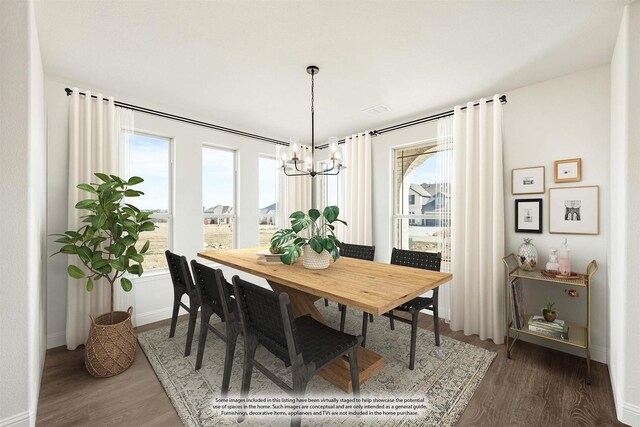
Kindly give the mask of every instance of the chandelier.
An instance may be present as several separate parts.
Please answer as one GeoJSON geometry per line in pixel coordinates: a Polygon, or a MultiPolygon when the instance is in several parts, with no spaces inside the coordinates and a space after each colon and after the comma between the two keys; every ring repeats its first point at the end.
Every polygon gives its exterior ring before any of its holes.
{"type": "Polygon", "coordinates": [[[281,167],[286,176],[309,176],[313,177],[317,175],[337,175],[341,169],[346,168],[342,163],[342,156],[338,149],[338,137],[330,137],[328,143],[330,150],[330,166],[321,170],[316,170],[315,149],[316,151],[314,135],[315,130],[314,117],[314,77],[319,71],[319,67],[311,65],[306,68],[307,73],[311,75],[311,150],[310,154],[301,149],[295,138],[291,138],[290,150],[285,150],[282,155],[282,162],[281,167]]]}

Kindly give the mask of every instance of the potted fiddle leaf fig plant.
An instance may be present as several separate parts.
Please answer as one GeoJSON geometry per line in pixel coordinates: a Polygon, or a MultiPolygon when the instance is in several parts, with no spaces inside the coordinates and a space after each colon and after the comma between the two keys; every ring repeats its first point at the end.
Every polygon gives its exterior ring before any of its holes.
{"type": "Polygon", "coordinates": [[[321,269],[328,268],[330,263],[329,259],[333,257],[334,263],[339,257],[339,248],[341,244],[335,234],[335,222],[339,222],[347,226],[346,222],[338,218],[340,209],[336,206],[327,206],[322,213],[317,209],[310,209],[307,213],[296,211],[290,215],[291,223],[291,228],[277,230],[271,240],[271,251],[281,254],[280,259],[284,264],[293,265],[303,253],[303,266],[310,269],[321,269]]]}
{"type": "Polygon", "coordinates": [[[114,175],[95,173],[101,183],[83,183],[76,186],[92,196],[77,203],[74,208],[88,212],[82,218],[83,225],[78,230],[70,230],[58,235],[56,242],[62,245],[59,253],[77,257],[78,264],[69,264],[67,269],[68,275],[72,278],[85,281],[86,291],[92,291],[96,282],[102,279],[110,288],[110,312],[91,319],[91,326],[85,349],[85,366],[90,373],[97,377],[109,377],[120,373],[127,369],[134,360],[136,348],[136,340],[131,321],[132,306],[127,312],[114,311],[114,292],[118,282],[124,291],[130,292],[133,284],[126,274],[141,276],[143,272],[144,255],[148,250],[151,243],[147,240],[139,250],[136,246],[142,232],[153,231],[156,227],[150,219],[151,212],[144,212],[125,201],[145,194],[131,187],[143,182],[142,178],[134,176],[127,180],[114,175]]]}

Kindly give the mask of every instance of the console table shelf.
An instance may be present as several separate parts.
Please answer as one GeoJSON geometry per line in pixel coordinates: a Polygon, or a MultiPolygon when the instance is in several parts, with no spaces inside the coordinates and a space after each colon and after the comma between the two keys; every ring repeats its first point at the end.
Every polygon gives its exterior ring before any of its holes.
{"type": "Polygon", "coordinates": [[[515,255],[513,253],[503,258],[506,269],[505,302],[505,309],[507,357],[511,358],[512,351],[520,334],[530,335],[579,348],[584,349],[586,354],[586,364],[587,370],[586,383],[591,385],[590,352],[590,290],[593,276],[598,269],[598,263],[594,260],[589,263],[586,274],[581,274],[574,278],[563,278],[546,276],[539,271],[530,271],[522,270],[518,265],[515,255]],[[511,301],[510,283],[513,278],[526,279],[532,284],[542,282],[563,286],[582,287],[586,288],[586,325],[569,324],[568,340],[546,335],[529,329],[528,322],[533,314],[526,314],[522,329],[517,329],[510,318],[511,310],[511,301]],[[516,334],[512,339],[511,333],[516,334]]]}

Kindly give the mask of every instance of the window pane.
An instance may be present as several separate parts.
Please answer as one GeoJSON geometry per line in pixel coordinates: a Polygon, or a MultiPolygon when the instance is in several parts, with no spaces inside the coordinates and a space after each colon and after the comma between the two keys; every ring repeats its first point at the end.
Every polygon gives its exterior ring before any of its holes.
{"type": "Polygon", "coordinates": [[[395,218],[393,223],[396,247],[404,249],[420,251],[442,252],[443,258],[443,267],[450,259],[450,217],[451,213],[450,196],[450,170],[452,151],[445,149],[438,145],[430,144],[395,151],[395,210],[397,215],[403,215],[403,218],[395,218]]]}
{"type": "Polygon", "coordinates": [[[233,226],[232,219],[228,217],[222,217],[204,216],[204,248],[210,250],[220,250],[233,249],[233,226]]]}
{"type": "Polygon", "coordinates": [[[158,227],[153,231],[141,233],[136,247],[139,251],[146,241],[150,240],[150,246],[148,251],[145,255],[144,267],[145,271],[167,267],[164,251],[169,249],[170,211],[170,139],[156,136],[135,133],[129,136],[128,151],[128,164],[129,176],[141,176],[145,181],[134,188],[146,193],[142,196],[128,199],[127,202],[132,204],[144,211],[153,212],[152,220],[158,227]]]}
{"type": "Polygon", "coordinates": [[[277,183],[277,163],[275,158],[267,157],[259,157],[259,206],[260,210],[259,215],[259,246],[269,246],[271,237],[276,230],[275,223],[277,204],[276,193],[277,183]]]}
{"type": "Polygon", "coordinates": [[[235,187],[235,151],[203,146],[202,156],[203,162],[203,174],[202,191],[204,231],[204,247],[207,249],[220,250],[233,248],[233,217],[235,213],[234,203],[235,187]]]}

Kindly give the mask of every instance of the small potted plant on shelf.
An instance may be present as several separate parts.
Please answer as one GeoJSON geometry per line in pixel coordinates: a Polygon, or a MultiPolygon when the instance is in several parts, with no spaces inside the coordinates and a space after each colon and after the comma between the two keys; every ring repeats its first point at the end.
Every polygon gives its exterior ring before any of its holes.
{"type": "Polygon", "coordinates": [[[154,230],[156,226],[149,219],[151,212],[142,212],[136,207],[125,202],[125,198],[137,197],[145,193],[131,188],[144,180],[135,176],[126,181],[118,176],[95,173],[102,183],[78,184],[77,188],[91,194],[92,198],[80,201],[75,205],[76,209],[87,211],[87,215],[81,217],[84,224],[79,229],[67,231],[59,236],[56,242],[63,245],[58,253],[77,256],[81,266],[70,264],[67,269],[68,275],[73,278],[86,281],[86,291],[92,291],[95,283],[103,278],[110,290],[110,312],[91,319],[91,326],[85,349],[85,366],[92,375],[98,377],[109,377],[121,373],[131,365],[135,357],[136,341],[131,322],[132,307],[126,312],[114,311],[114,288],[118,280],[124,291],[129,292],[132,288],[132,283],[125,273],[141,276],[143,271],[144,254],[149,250],[150,242],[146,241],[139,251],[136,247],[141,232],[154,230]]]}
{"type": "Polygon", "coordinates": [[[303,266],[310,269],[321,269],[328,268],[332,257],[335,262],[339,257],[339,248],[341,244],[334,234],[335,228],[334,222],[339,222],[347,226],[345,221],[338,219],[340,209],[336,206],[327,206],[322,213],[317,209],[310,209],[306,214],[300,210],[290,214],[291,228],[277,230],[271,240],[271,253],[281,253],[281,260],[284,264],[293,265],[299,257],[303,253],[303,266]]]}
{"type": "Polygon", "coordinates": [[[548,301],[546,305],[542,308],[542,312],[544,319],[548,322],[552,322],[556,320],[558,313],[555,309],[555,302],[549,301],[548,301]]]}

